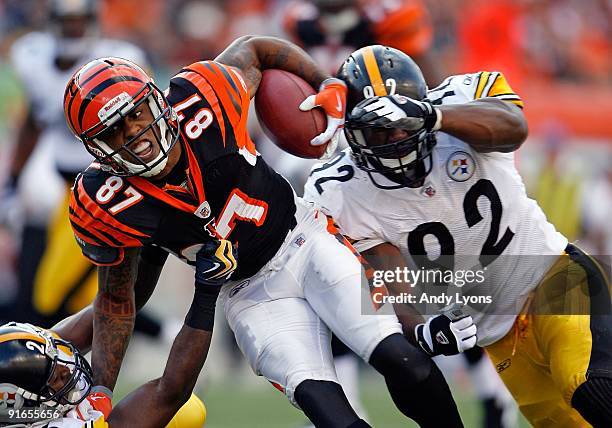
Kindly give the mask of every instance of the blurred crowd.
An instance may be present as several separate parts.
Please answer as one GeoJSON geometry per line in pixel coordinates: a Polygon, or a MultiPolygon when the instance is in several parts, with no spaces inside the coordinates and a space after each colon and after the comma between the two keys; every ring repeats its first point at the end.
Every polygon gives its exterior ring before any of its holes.
{"type": "MultiPolygon", "coordinates": [[[[434,30],[434,50],[447,73],[455,73],[484,68],[502,69],[515,83],[518,79],[549,79],[608,84],[612,82],[611,46],[612,34],[612,3],[608,0],[422,0],[429,12],[434,30]]],[[[102,34],[131,41],[145,50],[150,56],[152,63],[164,76],[196,58],[212,58],[233,39],[243,34],[262,34],[283,35],[283,13],[292,6],[290,1],[275,0],[141,0],[103,0],[101,4],[100,29],[102,34]]],[[[47,21],[45,10],[46,0],[1,0],[0,5],[0,38],[4,53],[14,38],[31,30],[45,28],[47,21]]],[[[390,8],[401,0],[380,0],[390,8]]]]}

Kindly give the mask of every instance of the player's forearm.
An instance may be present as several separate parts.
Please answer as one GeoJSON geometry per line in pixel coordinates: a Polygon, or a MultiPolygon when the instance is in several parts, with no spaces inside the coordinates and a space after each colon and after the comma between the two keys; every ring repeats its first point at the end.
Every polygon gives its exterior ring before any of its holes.
{"type": "MultiPolygon", "coordinates": [[[[136,311],[139,311],[147,302],[151,296],[157,283],[168,254],[162,250],[158,251],[153,249],[143,249],[139,258],[138,274],[134,287],[136,311]]],[[[55,325],[51,330],[57,333],[60,337],[73,343],[82,353],[86,353],[91,350],[93,334],[93,322],[94,310],[93,305],[89,305],[77,313],[66,318],[55,325]]]]}
{"type": "Polygon", "coordinates": [[[94,303],[94,325],[92,347],[92,367],[94,374],[93,379],[95,385],[101,385],[113,390],[115,386],[126,350],[133,330],[135,319],[135,306],[133,300],[125,299],[115,299],[107,294],[103,293],[98,295],[94,303]]]}
{"type": "Polygon", "coordinates": [[[114,407],[109,419],[110,428],[135,427],[159,427],[167,425],[174,415],[189,398],[192,392],[199,374],[206,359],[212,337],[212,332],[194,328],[184,325],[174,341],[163,376],[141,386],[130,394],[114,407]]]}
{"type": "MultiPolygon", "coordinates": [[[[401,270],[407,267],[405,261],[398,248],[388,243],[384,243],[362,252],[362,254],[375,271],[384,272],[390,271],[392,272],[399,268],[401,270]]],[[[418,324],[424,321],[422,316],[412,305],[395,303],[393,306],[396,314],[402,326],[404,334],[411,342],[416,343],[414,335],[414,327],[418,324]]],[[[413,290],[408,283],[388,282],[384,283],[390,295],[397,296],[406,293],[411,293],[413,290]]]]}
{"type": "Polygon", "coordinates": [[[237,39],[223,52],[215,59],[225,64],[239,68],[243,73],[252,96],[255,92],[260,80],[262,71],[273,68],[287,71],[299,76],[309,83],[313,88],[317,89],[323,81],[331,76],[322,70],[306,52],[293,43],[279,38],[262,36],[244,36],[237,39]]]}
{"type": "Polygon", "coordinates": [[[101,385],[113,390],[115,385],[134,325],[136,309],[135,307],[134,284],[137,268],[138,250],[126,249],[124,260],[119,266],[99,267],[99,291],[94,303],[94,327],[92,347],[92,367],[94,374],[94,385],[101,385]]]}
{"type": "Polygon", "coordinates": [[[522,111],[516,106],[507,102],[489,98],[462,104],[441,106],[437,107],[442,111],[442,126],[440,130],[456,137],[466,142],[478,152],[512,152],[519,148],[526,138],[528,133],[527,124],[522,111]]]}

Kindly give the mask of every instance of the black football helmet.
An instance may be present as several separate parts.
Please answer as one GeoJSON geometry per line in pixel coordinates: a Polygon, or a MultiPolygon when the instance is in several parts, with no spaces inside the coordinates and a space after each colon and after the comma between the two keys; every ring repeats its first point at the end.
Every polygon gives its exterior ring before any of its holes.
{"type": "Polygon", "coordinates": [[[0,326],[0,413],[6,413],[9,409],[38,408],[47,408],[59,411],[62,415],[72,409],[88,396],[92,383],[92,372],[89,364],[78,350],[70,343],[45,330],[32,325],[13,322],[0,326]]]}
{"type": "Polygon", "coordinates": [[[356,106],[362,101],[377,96],[400,95],[418,100],[426,100],[427,92],[427,85],[419,67],[409,56],[397,49],[381,45],[365,46],[352,53],[339,69],[337,76],[347,84],[348,89],[346,109],[347,113],[344,132],[358,167],[366,171],[375,185],[383,189],[394,189],[404,187],[420,187],[431,170],[432,164],[431,155],[436,142],[435,134],[426,130],[402,130],[401,123],[392,123],[384,126],[374,125],[373,121],[365,120],[362,109],[356,106]],[[376,180],[375,173],[381,174],[396,184],[384,184],[376,180]]]}

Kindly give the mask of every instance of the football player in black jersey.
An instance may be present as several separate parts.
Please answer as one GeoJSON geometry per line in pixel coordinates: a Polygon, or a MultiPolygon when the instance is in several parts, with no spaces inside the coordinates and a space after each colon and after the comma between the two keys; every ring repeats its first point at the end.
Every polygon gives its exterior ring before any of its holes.
{"type": "MultiPolygon", "coordinates": [[[[327,113],[327,129],[311,143],[317,145],[332,139],[342,124],[346,94],[344,83],[327,75],[297,46],[276,38],[242,36],[213,61],[201,61],[187,66],[171,79],[168,91],[161,91],[139,66],[119,58],[103,58],[84,65],[67,84],[63,105],[70,128],[97,160],[76,180],[70,204],[70,220],[83,253],[99,267],[99,292],[93,306],[93,392],[102,393],[113,390],[133,327],[136,306],[148,298],[169,252],[196,267],[195,298],[186,319],[187,327],[200,333],[183,345],[207,352],[212,332],[215,303],[221,290],[229,324],[252,368],[285,393],[319,427],[361,427],[369,425],[357,417],[336,380],[329,344],[330,330],[381,373],[398,408],[423,426],[462,426],[455,404],[438,368],[405,339],[395,315],[368,317],[360,314],[361,266],[355,254],[327,230],[327,218],[295,195],[290,185],[261,159],[245,130],[249,100],[255,93],[264,69],[277,68],[292,72],[321,90],[303,103],[301,109],[320,107],[327,113]]],[[[154,402],[142,400],[144,413],[154,402]]],[[[193,367],[195,379],[200,368],[193,367]]]]}

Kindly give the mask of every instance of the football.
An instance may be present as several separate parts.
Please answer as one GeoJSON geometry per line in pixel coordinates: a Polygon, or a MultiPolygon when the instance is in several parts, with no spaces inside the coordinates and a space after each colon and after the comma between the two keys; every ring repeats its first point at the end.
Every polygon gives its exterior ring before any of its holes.
{"type": "Polygon", "coordinates": [[[261,81],[255,97],[255,104],[258,120],[267,136],[281,149],[293,155],[303,158],[320,158],[325,151],[327,144],[316,146],[310,145],[311,139],[324,131],[326,127],[326,118],[322,109],[316,108],[305,112],[300,110],[299,106],[305,98],[316,93],[310,85],[298,76],[282,70],[270,69],[263,72],[261,81]]]}

